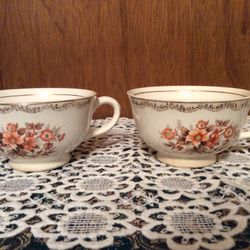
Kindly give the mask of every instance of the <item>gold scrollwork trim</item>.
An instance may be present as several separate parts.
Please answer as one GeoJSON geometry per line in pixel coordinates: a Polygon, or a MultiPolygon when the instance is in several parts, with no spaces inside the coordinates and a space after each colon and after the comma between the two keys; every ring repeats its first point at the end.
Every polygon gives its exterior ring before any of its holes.
{"type": "Polygon", "coordinates": [[[21,111],[27,113],[38,113],[44,111],[42,110],[62,111],[66,110],[66,109],[74,107],[75,108],[80,108],[90,103],[91,101],[91,99],[87,99],[82,100],[62,102],[52,103],[47,103],[41,104],[43,103],[35,104],[8,104],[0,105],[0,113],[3,114],[9,113],[13,111],[21,111]]]}
{"type": "Polygon", "coordinates": [[[249,106],[250,103],[249,100],[244,100],[225,102],[211,103],[213,104],[205,103],[175,103],[166,101],[158,101],[139,99],[135,98],[131,98],[132,103],[138,108],[143,108],[148,107],[153,109],[154,110],[158,111],[175,110],[185,113],[190,113],[194,112],[198,110],[207,110],[213,112],[217,112],[225,109],[229,109],[233,111],[237,111],[249,106]]]}

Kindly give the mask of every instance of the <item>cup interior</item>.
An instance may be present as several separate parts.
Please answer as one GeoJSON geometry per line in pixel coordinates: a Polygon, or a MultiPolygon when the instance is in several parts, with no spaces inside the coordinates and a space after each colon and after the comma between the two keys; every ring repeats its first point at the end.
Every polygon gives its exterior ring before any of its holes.
{"type": "Polygon", "coordinates": [[[131,96],[142,99],[150,100],[163,101],[191,102],[210,102],[231,101],[245,99],[250,98],[250,91],[234,88],[214,87],[192,86],[164,86],[160,87],[150,87],[133,89],[128,91],[128,95],[131,96]]]}
{"type": "Polygon", "coordinates": [[[33,103],[31,104],[41,103],[45,103],[70,101],[84,99],[89,98],[96,95],[94,91],[82,89],[64,88],[34,88],[30,89],[19,89],[1,90],[0,93],[0,105],[3,104],[26,104],[33,103]]]}

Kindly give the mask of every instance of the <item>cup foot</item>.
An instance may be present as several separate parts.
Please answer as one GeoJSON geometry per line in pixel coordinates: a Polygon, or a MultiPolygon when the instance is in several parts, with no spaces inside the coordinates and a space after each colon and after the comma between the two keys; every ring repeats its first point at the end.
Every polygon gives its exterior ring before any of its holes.
{"type": "Polygon", "coordinates": [[[70,155],[66,155],[59,158],[54,158],[48,161],[48,160],[39,159],[37,160],[32,159],[34,160],[29,159],[24,161],[20,161],[10,160],[8,164],[14,169],[19,171],[26,172],[35,172],[46,171],[54,169],[63,165],[69,162],[70,158],[70,155]]]}
{"type": "Polygon", "coordinates": [[[156,158],[161,162],[172,166],[183,168],[196,168],[208,166],[216,162],[216,155],[212,154],[213,155],[197,156],[186,156],[182,157],[178,156],[164,155],[160,153],[158,153],[156,158]]]}

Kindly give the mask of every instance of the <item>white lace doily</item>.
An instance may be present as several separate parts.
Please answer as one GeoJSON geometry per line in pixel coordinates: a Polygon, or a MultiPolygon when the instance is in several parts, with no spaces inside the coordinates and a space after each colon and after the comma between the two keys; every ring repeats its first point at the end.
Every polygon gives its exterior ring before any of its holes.
{"type": "MultiPolygon", "coordinates": [[[[70,162],[62,167],[48,172],[27,174],[12,170],[8,165],[8,160],[0,158],[0,249],[23,249],[28,246],[32,249],[39,245],[43,249],[98,249],[102,248],[113,249],[203,249],[250,249],[250,140],[245,140],[237,143],[230,151],[224,152],[218,156],[218,161],[211,166],[195,169],[179,169],[172,166],[167,166],[157,161],[155,157],[155,152],[144,144],[139,137],[132,119],[121,118],[118,124],[107,135],[92,139],[82,144],[74,151],[70,162]]],[[[107,120],[96,120],[93,126],[98,127],[107,120]]],[[[243,130],[250,130],[250,117],[243,130]]]]}

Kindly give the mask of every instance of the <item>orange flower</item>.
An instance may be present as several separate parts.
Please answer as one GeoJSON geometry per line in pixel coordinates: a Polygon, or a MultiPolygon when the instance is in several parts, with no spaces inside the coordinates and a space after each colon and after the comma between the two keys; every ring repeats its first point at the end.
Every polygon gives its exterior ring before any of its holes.
{"type": "Polygon", "coordinates": [[[170,140],[174,138],[176,133],[175,131],[169,128],[165,128],[161,133],[164,138],[168,140],[170,140]]]}
{"type": "Polygon", "coordinates": [[[201,120],[197,122],[196,127],[199,129],[205,129],[208,124],[208,121],[205,121],[201,120]]]}
{"type": "Polygon", "coordinates": [[[26,136],[24,139],[24,146],[23,144],[24,150],[28,151],[31,151],[36,146],[36,142],[34,136],[26,136]]]}
{"type": "Polygon", "coordinates": [[[16,124],[12,123],[8,123],[7,126],[7,130],[11,133],[16,132],[18,126],[16,122],[16,124]]]}
{"type": "Polygon", "coordinates": [[[234,128],[232,126],[228,126],[225,130],[223,134],[225,138],[229,138],[233,136],[235,131],[234,132],[234,128]]]}
{"type": "Polygon", "coordinates": [[[49,142],[55,139],[56,138],[55,135],[52,130],[48,129],[46,129],[42,131],[40,135],[40,137],[43,141],[48,142],[49,142]]]}
{"type": "Polygon", "coordinates": [[[16,148],[17,145],[21,145],[23,143],[23,139],[17,132],[9,133],[11,132],[6,132],[4,133],[3,134],[3,144],[7,145],[12,148],[16,148]]]}
{"type": "Polygon", "coordinates": [[[209,136],[209,140],[206,142],[206,146],[210,148],[211,149],[213,148],[218,141],[220,136],[220,134],[218,133],[213,133],[209,136]]]}
{"type": "Polygon", "coordinates": [[[194,130],[189,132],[188,136],[186,137],[186,141],[188,142],[192,142],[192,144],[196,147],[198,147],[201,143],[202,142],[206,142],[209,138],[206,130],[204,129],[198,130],[200,129],[196,129],[194,130]]]}

